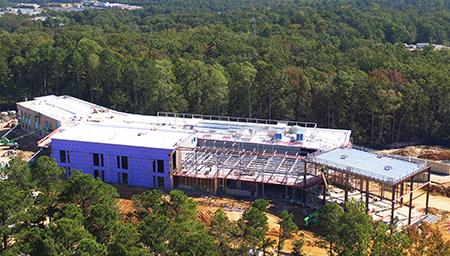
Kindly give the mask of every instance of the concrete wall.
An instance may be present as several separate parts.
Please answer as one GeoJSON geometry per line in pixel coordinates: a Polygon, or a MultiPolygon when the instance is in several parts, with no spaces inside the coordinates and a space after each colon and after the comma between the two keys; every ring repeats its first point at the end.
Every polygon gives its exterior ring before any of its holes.
{"type": "Polygon", "coordinates": [[[45,136],[51,132],[55,129],[58,128],[59,124],[58,120],[48,117],[39,113],[26,108],[19,105],[17,105],[17,110],[18,110],[17,114],[21,129],[31,132],[35,132],[36,137],[41,138],[45,136]]]}
{"type": "Polygon", "coordinates": [[[94,175],[94,170],[104,171],[104,181],[112,184],[122,183],[119,177],[124,173],[128,173],[128,184],[132,186],[138,186],[150,188],[157,188],[158,177],[164,178],[164,190],[171,190],[170,169],[170,157],[173,150],[167,149],[154,149],[139,147],[83,142],[69,141],[52,139],[51,150],[52,148],[52,156],[59,165],[69,170],[79,170],[87,174],[94,175]],[[120,169],[117,165],[117,156],[128,156],[128,169],[120,169]],[[104,166],[94,166],[93,153],[103,154],[104,158],[104,166]],[[60,150],[68,151],[70,158],[70,163],[62,163],[60,157],[60,150]],[[160,174],[157,170],[157,160],[164,160],[164,172],[160,174]],[[153,160],[155,160],[156,170],[153,171],[153,160]]]}

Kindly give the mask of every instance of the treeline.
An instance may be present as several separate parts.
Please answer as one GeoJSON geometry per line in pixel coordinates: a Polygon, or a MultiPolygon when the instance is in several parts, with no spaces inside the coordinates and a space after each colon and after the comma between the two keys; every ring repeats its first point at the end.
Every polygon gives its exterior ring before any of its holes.
{"type": "MultiPolygon", "coordinates": [[[[3,198],[0,202],[0,254],[6,256],[27,255],[42,256],[64,255],[97,256],[206,255],[221,255],[225,256],[250,255],[255,252],[282,251],[283,243],[298,229],[291,214],[284,210],[281,215],[278,244],[273,240],[266,238],[268,230],[268,218],[266,214],[268,202],[260,199],[254,201],[237,222],[231,222],[222,210],[216,211],[209,226],[199,221],[196,202],[180,191],[175,190],[165,194],[157,190],[147,191],[133,197],[133,208],[126,214],[121,214],[118,209],[118,194],[116,189],[97,178],[75,171],[72,177],[62,179],[65,170],[59,167],[48,157],[41,157],[30,167],[27,163],[17,159],[11,161],[9,167],[0,168],[0,194],[3,198]]],[[[293,255],[301,255],[302,241],[297,241],[293,255]]]]}
{"type": "MultiPolygon", "coordinates": [[[[115,188],[99,179],[73,170],[73,176],[66,178],[64,170],[48,157],[43,156],[30,166],[25,162],[15,159],[10,162],[8,167],[0,168],[0,196],[0,254],[6,256],[26,255],[41,256],[66,255],[87,256],[139,256],[204,255],[219,256],[280,255],[287,239],[291,239],[298,229],[292,214],[285,210],[280,213],[278,236],[277,241],[267,236],[269,230],[267,213],[269,204],[267,200],[257,199],[243,213],[238,221],[230,221],[222,209],[216,210],[208,226],[199,220],[195,201],[180,191],[175,190],[165,194],[157,190],[149,190],[133,196],[130,211],[120,213],[118,207],[118,194],[115,188]]],[[[330,242],[330,251],[340,255],[391,256],[395,255],[424,256],[447,256],[450,252],[450,242],[443,239],[443,234],[436,228],[425,224],[419,228],[414,227],[401,231],[395,227],[379,222],[373,222],[362,204],[355,201],[351,201],[342,206],[335,204],[327,204],[320,210],[315,222],[324,238],[330,242]]],[[[301,256],[306,255],[303,251],[304,240],[300,235],[300,239],[293,242],[292,256],[301,256]]]]}
{"type": "MultiPolygon", "coordinates": [[[[308,121],[314,121],[323,127],[352,129],[355,144],[382,145],[401,142],[445,143],[450,141],[450,50],[434,51],[430,49],[413,52],[406,50],[399,42],[420,42],[449,43],[450,11],[447,1],[400,1],[390,5],[388,1],[274,1],[266,6],[264,1],[247,1],[242,9],[226,8],[220,12],[211,7],[200,5],[204,10],[194,7],[202,2],[173,11],[178,2],[174,1],[148,1],[146,10],[133,12],[113,10],[70,13],[50,13],[47,21],[32,21],[25,16],[5,15],[0,19],[0,104],[3,108],[14,107],[15,101],[47,94],[68,94],[123,111],[152,114],[158,111],[170,111],[308,121]],[[168,10],[154,10],[164,7],[168,10]]],[[[224,1],[224,5],[237,6],[241,1],[224,1]]]]}

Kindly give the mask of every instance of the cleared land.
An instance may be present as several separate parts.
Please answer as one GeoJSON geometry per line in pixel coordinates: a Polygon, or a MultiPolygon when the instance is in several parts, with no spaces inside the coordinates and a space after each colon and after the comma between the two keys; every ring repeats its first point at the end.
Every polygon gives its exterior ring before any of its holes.
{"type": "MultiPolygon", "coordinates": [[[[20,144],[19,149],[11,149],[7,146],[0,146],[0,162],[7,162],[13,158],[17,156],[26,161],[31,158],[38,149],[36,145],[37,140],[32,134],[28,134],[17,128],[10,133],[7,137],[8,139],[16,141],[20,144]]],[[[11,128],[9,125],[9,119],[0,120],[0,137],[7,133],[11,128]]]]}
{"type": "Polygon", "coordinates": [[[450,160],[450,149],[442,148],[444,147],[432,146],[425,146],[421,145],[423,146],[410,146],[402,148],[388,150],[384,150],[381,152],[400,155],[405,156],[417,157],[418,158],[430,160],[450,160]]]}

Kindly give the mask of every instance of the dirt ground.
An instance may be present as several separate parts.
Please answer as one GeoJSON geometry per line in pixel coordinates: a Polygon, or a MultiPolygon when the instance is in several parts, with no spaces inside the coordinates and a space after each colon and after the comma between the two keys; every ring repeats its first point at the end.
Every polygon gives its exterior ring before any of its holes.
{"type": "Polygon", "coordinates": [[[450,160],[450,149],[434,146],[408,146],[410,147],[406,147],[397,149],[386,150],[380,151],[384,153],[395,154],[405,156],[410,156],[424,159],[433,160],[450,160]]]}
{"type": "MultiPolygon", "coordinates": [[[[7,138],[16,141],[20,144],[19,149],[10,149],[6,146],[0,146],[0,162],[7,162],[16,156],[20,158],[25,161],[29,160],[34,154],[38,150],[37,145],[37,139],[31,134],[24,132],[18,128],[17,128],[9,134],[8,134],[7,138]]],[[[0,137],[7,133],[11,129],[10,125],[12,120],[8,119],[9,120],[0,120],[0,137]]]]}

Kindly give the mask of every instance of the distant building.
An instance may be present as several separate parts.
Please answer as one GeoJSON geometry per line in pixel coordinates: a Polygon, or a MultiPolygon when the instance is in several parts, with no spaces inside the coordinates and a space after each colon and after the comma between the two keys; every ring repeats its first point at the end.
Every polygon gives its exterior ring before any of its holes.
{"type": "Polygon", "coordinates": [[[417,43],[416,46],[417,49],[422,49],[429,46],[431,45],[428,43],[417,43]]]}
{"type": "Polygon", "coordinates": [[[6,9],[6,13],[14,14],[18,15],[20,14],[29,15],[31,16],[41,14],[43,10],[40,8],[34,9],[36,8],[19,8],[7,7],[6,9]]]}
{"type": "Polygon", "coordinates": [[[433,50],[445,50],[450,49],[449,47],[443,45],[437,44],[423,43],[409,44],[403,43],[404,47],[411,51],[420,50],[422,50],[427,47],[432,47],[433,50]]]}
{"type": "Polygon", "coordinates": [[[17,7],[21,8],[34,9],[39,9],[40,5],[32,3],[21,3],[17,4],[17,7]]]}

